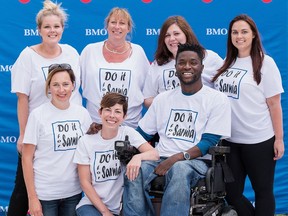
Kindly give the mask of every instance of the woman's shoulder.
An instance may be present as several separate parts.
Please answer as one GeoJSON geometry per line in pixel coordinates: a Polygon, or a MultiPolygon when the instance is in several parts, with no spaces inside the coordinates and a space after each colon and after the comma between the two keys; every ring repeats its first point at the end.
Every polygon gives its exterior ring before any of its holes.
{"type": "Polygon", "coordinates": [[[143,47],[140,45],[135,43],[129,42],[130,43],[133,50],[139,50],[144,51],[143,47]]]}
{"type": "Polygon", "coordinates": [[[59,44],[59,45],[64,53],[65,52],[72,53],[70,52],[74,53],[77,53],[78,55],[78,51],[72,46],[68,44],[59,44]]]}
{"type": "Polygon", "coordinates": [[[70,103],[71,108],[72,108],[79,111],[80,112],[89,113],[87,109],[83,106],[79,104],[74,103],[70,103]]]}
{"type": "Polygon", "coordinates": [[[268,54],[264,54],[264,62],[268,63],[272,63],[273,62],[274,63],[275,62],[273,58],[269,55],[268,54]]]}
{"type": "Polygon", "coordinates": [[[46,102],[33,109],[30,114],[30,115],[41,116],[44,114],[42,113],[47,113],[47,109],[48,111],[52,105],[50,101],[49,101],[47,102],[46,102]]]}
{"type": "Polygon", "coordinates": [[[104,41],[99,41],[101,42],[90,43],[85,46],[83,50],[94,49],[100,47],[102,47],[104,43],[104,41]]]}
{"type": "Polygon", "coordinates": [[[269,73],[267,74],[271,74],[271,71],[279,71],[279,69],[274,59],[270,56],[266,54],[265,53],[262,67],[262,73],[264,74],[269,73]]]}
{"type": "Polygon", "coordinates": [[[37,52],[34,51],[34,47],[37,45],[33,45],[31,46],[26,46],[20,53],[19,57],[32,57],[30,56],[37,52]]]}
{"type": "Polygon", "coordinates": [[[86,55],[92,53],[97,53],[102,49],[104,42],[105,41],[100,41],[102,42],[91,43],[86,45],[83,49],[81,53],[81,56],[86,55]]]}
{"type": "Polygon", "coordinates": [[[220,57],[218,53],[214,51],[207,49],[206,48],[205,56],[204,60],[206,60],[206,59],[210,61],[213,60],[211,59],[223,61],[222,57],[220,57]]]}

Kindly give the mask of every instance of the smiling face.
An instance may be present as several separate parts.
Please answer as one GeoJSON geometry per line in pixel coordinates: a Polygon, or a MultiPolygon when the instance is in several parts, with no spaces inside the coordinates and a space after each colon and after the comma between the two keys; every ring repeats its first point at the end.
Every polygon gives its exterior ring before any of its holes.
{"type": "Polygon", "coordinates": [[[59,17],[55,15],[48,15],[44,17],[43,18],[42,23],[38,30],[40,35],[41,35],[43,43],[53,44],[57,43],[61,40],[63,32],[64,31],[63,26],[59,17]]]}
{"type": "Polygon", "coordinates": [[[73,82],[72,82],[70,77],[67,71],[60,71],[56,73],[55,73],[51,79],[49,86],[49,89],[51,93],[52,100],[51,100],[53,105],[54,105],[58,108],[60,108],[68,104],[69,104],[69,100],[71,96],[72,92],[74,88],[73,82]]]}
{"type": "Polygon", "coordinates": [[[190,87],[194,86],[198,87],[202,87],[201,76],[204,66],[201,61],[201,60],[196,52],[192,51],[183,51],[178,55],[175,67],[176,68],[176,72],[181,84],[182,89],[186,87],[190,87]]]}
{"type": "Polygon", "coordinates": [[[179,43],[183,44],[186,43],[186,37],[184,33],[179,27],[178,25],[174,23],[168,28],[165,37],[165,41],[164,41],[167,48],[173,55],[175,59],[175,57],[178,49],[178,45],[179,43]]]}
{"type": "Polygon", "coordinates": [[[102,108],[99,110],[99,114],[101,118],[103,127],[103,129],[115,129],[117,130],[120,125],[121,125],[125,118],[125,115],[123,109],[123,105],[116,103],[114,106],[110,107],[106,107],[102,108]]]}
{"type": "Polygon", "coordinates": [[[113,40],[125,40],[127,35],[130,31],[130,27],[128,23],[128,19],[123,16],[119,14],[117,15],[115,14],[110,17],[108,22],[107,25],[107,29],[109,38],[113,40]]]}
{"type": "Polygon", "coordinates": [[[238,50],[238,56],[241,57],[246,57],[250,55],[253,39],[255,36],[252,30],[251,29],[250,25],[246,22],[242,20],[241,20],[234,23],[231,30],[231,39],[232,43],[238,50]]]}

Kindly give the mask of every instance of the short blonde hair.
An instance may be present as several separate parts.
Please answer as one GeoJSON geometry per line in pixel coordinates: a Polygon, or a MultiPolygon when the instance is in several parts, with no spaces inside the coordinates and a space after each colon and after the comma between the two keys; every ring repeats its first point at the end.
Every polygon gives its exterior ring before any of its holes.
{"type": "Polygon", "coordinates": [[[61,3],[57,4],[58,3],[53,3],[53,2],[49,0],[45,0],[43,4],[43,9],[41,9],[38,13],[36,17],[36,23],[38,28],[41,28],[43,22],[43,18],[50,15],[55,15],[59,17],[61,21],[62,26],[63,28],[68,19],[68,15],[65,11],[61,6],[61,3]]]}

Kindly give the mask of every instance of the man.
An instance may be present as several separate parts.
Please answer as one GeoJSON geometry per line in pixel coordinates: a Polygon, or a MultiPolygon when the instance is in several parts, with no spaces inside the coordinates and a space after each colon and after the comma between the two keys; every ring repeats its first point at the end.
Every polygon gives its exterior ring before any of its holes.
{"type": "Polygon", "coordinates": [[[151,181],[158,176],[165,175],[165,188],[161,208],[161,215],[166,216],[184,215],[189,215],[191,187],[195,185],[199,179],[204,177],[208,168],[206,164],[202,159],[209,158],[207,153],[210,146],[215,146],[221,138],[230,137],[231,114],[229,101],[225,95],[210,88],[203,85],[201,79],[201,74],[204,67],[203,60],[205,56],[205,52],[202,46],[185,44],[179,46],[175,62],[176,73],[180,81],[180,88],[164,92],[157,96],[143,118],[140,120],[138,130],[146,139],[150,139],[154,134],[158,133],[160,138],[159,143],[156,147],[161,158],[157,161],[143,161],[139,175],[133,182],[125,178],[125,182],[123,202],[123,210],[125,216],[137,215],[141,216],[154,215],[154,209],[148,193],[151,181]]]}

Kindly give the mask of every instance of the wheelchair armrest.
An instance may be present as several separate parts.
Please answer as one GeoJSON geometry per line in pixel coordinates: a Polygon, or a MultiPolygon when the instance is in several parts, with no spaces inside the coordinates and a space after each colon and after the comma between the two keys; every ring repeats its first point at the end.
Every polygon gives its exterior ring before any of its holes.
{"type": "Polygon", "coordinates": [[[230,147],[228,146],[213,146],[209,148],[209,154],[214,155],[225,154],[230,153],[230,147]]]}

